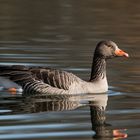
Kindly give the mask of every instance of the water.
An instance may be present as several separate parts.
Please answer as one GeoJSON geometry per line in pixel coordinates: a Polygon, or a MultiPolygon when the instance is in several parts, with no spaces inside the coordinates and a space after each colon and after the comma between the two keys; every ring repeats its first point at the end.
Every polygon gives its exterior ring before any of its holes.
{"type": "Polygon", "coordinates": [[[120,139],[140,140],[140,112],[139,108],[140,90],[140,77],[139,73],[140,69],[139,60],[140,42],[139,38],[140,34],[139,30],[140,26],[140,14],[139,1],[123,0],[125,1],[116,1],[106,0],[108,1],[88,0],[84,1],[76,0],[41,1],[1,0],[0,5],[0,64],[9,65],[15,64],[34,65],[44,66],[62,69],[72,72],[84,79],[89,79],[93,51],[97,42],[103,39],[110,39],[115,41],[119,47],[129,53],[130,57],[129,59],[119,58],[108,61],[108,71],[109,90],[108,94],[65,97],[55,97],[55,98],[43,96],[37,97],[25,97],[20,94],[14,94],[7,92],[0,92],[0,139],[29,139],[27,140],[36,139],[40,140],[43,139],[62,139],[82,139],[89,140],[94,139],[113,140],[113,133],[121,134],[115,138],[120,139]],[[101,124],[106,121],[106,125],[101,124]],[[118,133],[117,130],[121,131],[118,133]]]}

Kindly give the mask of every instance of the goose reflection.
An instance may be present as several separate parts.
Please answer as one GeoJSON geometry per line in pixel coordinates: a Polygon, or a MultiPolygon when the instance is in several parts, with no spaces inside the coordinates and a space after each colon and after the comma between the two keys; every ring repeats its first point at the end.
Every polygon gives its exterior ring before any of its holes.
{"type": "MultiPolygon", "coordinates": [[[[127,136],[128,135],[124,133],[123,130],[117,130],[116,128],[114,131],[111,125],[106,123],[106,108],[108,99],[108,95],[106,93],[102,94],[77,95],[71,96],[73,95],[65,96],[66,95],[58,96],[45,95],[39,96],[23,96],[23,94],[20,98],[18,96],[18,103],[14,102],[12,102],[10,106],[9,102],[8,104],[4,103],[0,103],[4,108],[8,107],[10,111],[11,109],[13,114],[32,113],[42,112],[57,111],[73,110],[79,108],[79,107],[88,106],[90,107],[90,113],[91,119],[92,129],[95,133],[95,135],[93,135],[93,139],[96,138],[100,139],[111,138],[115,137],[116,139],[121,138],[126,138],[127,136]],[[19,102],[19,98],[20,99],[21,102],[19,102]]],[[[14,96],[13,98],[17,100],[14,96]]],[[[8,113],[11,114],[11,112],[8,113]]]]}
{"type": "Polygon", "coordinates": [[[122,138],[126,138],[127,136],[127,134],[122,131],[125,131],[125,129],[113,129],[111,125],[112,124],[107,124],[106,122],[106,118],[105,114],[108,98],[107,94],[100,94],[102,95],[97,95],[95,99],[96,100],[89,101],[90,103],[90,111],[92,127],[92,130],[96,132],[96,133],[93,137],[93,138],[97,138],[101,140],[104,140],[106,138],[115,138],[116,140],[122,138]]]}

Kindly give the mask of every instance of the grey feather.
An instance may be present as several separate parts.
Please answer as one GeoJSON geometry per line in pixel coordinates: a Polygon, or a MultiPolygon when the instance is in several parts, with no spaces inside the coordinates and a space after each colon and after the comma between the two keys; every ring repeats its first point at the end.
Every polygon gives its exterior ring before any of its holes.
{"type": "Polygon", "coordinates": [[[0,76],[3,76],[8,77],[8,78],[23,87],[24,93],[31,93],[29,94],[36,93],[44,93],[52,91],[51,89],[48,89],[48,87],[54,87],[53,92],[57,93],[57,91],[55,88],[61,89],[59,93],[68,90],[71,85],[74,81],[75,78],[76,80],[76,76],[70,73],[64,71],[47,68],[44,68],[40,69],[40,67],[20,67],[20,65],[18,70],[18,66],[4,67],[1,66],[0,69],[0,76]]]}

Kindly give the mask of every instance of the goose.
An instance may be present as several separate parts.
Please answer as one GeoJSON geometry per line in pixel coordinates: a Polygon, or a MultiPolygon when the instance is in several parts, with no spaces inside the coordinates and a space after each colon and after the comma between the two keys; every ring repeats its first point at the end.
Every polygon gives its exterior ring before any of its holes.
{"type": "Polygon", "coordinates": [[[15,86],[16,84],[18,88],[21,87],[23,91],[23,94],[43,94],[66,95],[78,94],[87,93],[100,93],[107,92],[108,88],[108,84],[106,74],[106,61],[111,58],[124,56],[125,57],[129,57],[129,55],[118,47],[116,43],[110,40],[106,40],[104,41],[100,41],[96,46],[94,53],[92,65],[91,70],[91,75],[88,81],[85,81],[73,74],[62,70],[54,69],[46,67],[29,67],[21,65],[4,66],[0,66],[0,77],[6,80],[12,88],[13,83],[15,88],[17,87],[15,86]]]}

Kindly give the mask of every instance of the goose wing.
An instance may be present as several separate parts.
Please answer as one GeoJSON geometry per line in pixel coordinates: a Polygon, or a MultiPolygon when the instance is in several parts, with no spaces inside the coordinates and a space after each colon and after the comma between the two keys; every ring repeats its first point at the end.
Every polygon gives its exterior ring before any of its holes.
{"type": "Polygon", "coordinates": [[[63,71],[54,69],[46,68],[30,68],[30,72],[34,75],[35,78],[40,80],[45,83],[53,87],[55,87],[61,89],[68,90],[70,85],[77,79],[79,78],[77,77],[71,73],[70,73],[63,71]]]}
{"type": "Polygon", "coordinates": [[[23,86],[28,82],[35,81],[40,81],[53,87],[55,87],[61,89],[68,90],[70,85],[79,78],[72,74],[64,71],[54,69],[38,67],[34,67],[18,66],[14,65],[16,66],[0,66],[0,76],[2,76],[6,77],[15,82],[23,86]]]}

